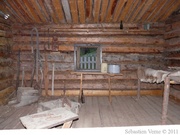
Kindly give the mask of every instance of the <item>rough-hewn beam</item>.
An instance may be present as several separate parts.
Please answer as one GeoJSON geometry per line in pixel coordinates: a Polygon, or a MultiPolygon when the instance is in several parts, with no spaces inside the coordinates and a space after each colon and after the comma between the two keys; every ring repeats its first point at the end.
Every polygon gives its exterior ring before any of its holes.
{"type": "Polygon", "coordinates": [[[108,5],[107,14],[105,20],[105,22],[109,23],[112,19],[112,14],[113,16],[114,9],[111,8],[113,8],[113,2],[114,4],[115,0],[110,0],[108,5]],[[113,10],[113,12],[111,11],[113,10]]]}
{"type": "Polygon", "coordinates": [[[155,15],[161,11],[160,9],[161,9],[164,4],[165,4],[167,0],[162,0],[164,1],[160,0],[158,4],[157,6],[156,4],[156,6],[151,14],[147,19],[146,21],[148,22],[152,22],[153,19],[155,15]]]}
{"type": "Polygon", "coordinates": [[[127,14],[130,9],[131,12],[131,5],[133,4],[133,0],[128,0],[126,3],[126,5],[122,11],[119,18],[119,21],[122,21],[120,20],[124,21],[127,14]]]}
{"type": "Polygon", "coordinates": [[[143,7],[141,11],[137,16],[136,19],[135,17],[136,22],[142,22],[142,19],[141,21],[143,14],[144,16],[145,12],[147,12],[148,8],[150,8],[151,7],[153,2],[157,0],[148,0],[143,7]]]}
{"type": "Polygon", "coordinates": [[[84,4],[85,6],[84,1],[85,0],[79,0],[77,1],[79,12],[79,17],[80,23],[85,23],[85,9],[84,4]]]}
{"type": "Polygon", "coordinates": [[[63,9],[67,23],[71,23],[72,20],[71,17],[69,4],[67,0],[61,0],[63,9]]]}
{"type": "Polygon", "coordinates": [[[100,22],[104,22],[106,16],[106,12],[108,5],[108,1],[106,0],[102,0],[100,14],[100,22]]]}
{"type": "Polygon", "coordinates": [[[92,16],[93,18],[93,0],[86,0],[86,4],[85,2],[86,6],[86,22],[88,23],[92,23],[93,21],[92,16]]]}
{"type": "Polygon", "coordinates": [[[141,19],[142,22],[146,21],[147,19],[153,11],[157,5],[159,1],[160,0],[155,0],[145,13],[143,15],[141,19]]]}
{"type": "Polygon", "coordinates": [[[39,22],[37,23],[41,22],[39,17],[35,11],[32,7],[30,3],[28,2],[30,1],[24,0],[23,1],[24,5],[25,4],[28,11],[28,14],[32,14],[33,18],[35,21],[35,22],[39,22]]]}
{"type": "Polygon", "coordinates": [[[100,14],[99,15],[100,12],[101,0],[95,0],[94,3],[94,9],[93,13],[94,19],[94,23],[95,23],[99,22],[99,18],[100,14]]]}
{"type": "Polygon", "coordinates": [[[77,24],[79,21],[78,17],[79,19],[78,15],[77,2],[75,1],[69,1],[69,3],[71,11],[72,19],[73,23],[77,24]]]}
{"type": "Polygon", "coordinates": [[[131,22],[129,20],[134,13],[135,8],[137,7],[138,1],[136,0],[137,1],[133,1],[133,2],[130,8],[131,8],[126,15],[124,22],[131,22]]]}
{"type": "Polygon", "coordinates": [[[139,1],[137,8],[135,8],[135,10],[129,21],[130,22],[135,22],[135,20],[140,11],[144,5],[145,4],[144,1],[139,1]]]}

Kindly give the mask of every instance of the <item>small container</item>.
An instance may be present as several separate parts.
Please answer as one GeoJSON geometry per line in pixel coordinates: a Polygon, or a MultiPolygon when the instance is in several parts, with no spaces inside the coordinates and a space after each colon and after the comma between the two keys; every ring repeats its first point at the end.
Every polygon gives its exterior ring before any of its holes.
{"type": "Polygon", "coordinates": [[[101,72],[103,73],[107,73],[107,63],[102,63],[101,66],[101,72]]]}
{"type": "Polygon", "coordinates": [[[116,74],[120,73],[120,65],[108,65],[108,73],[111,73],[116,74]]]}

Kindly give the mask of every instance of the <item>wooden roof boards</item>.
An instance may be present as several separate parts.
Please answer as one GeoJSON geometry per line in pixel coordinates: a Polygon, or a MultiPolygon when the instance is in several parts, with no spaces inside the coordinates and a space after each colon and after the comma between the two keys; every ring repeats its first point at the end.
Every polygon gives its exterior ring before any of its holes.
{"type": "MultiPolygon", "coordinates": [[[[180,0],[12,0],[14,1],[9,0],[1,1],[0,11],[1,11],[10,15],[9,19],[8,17],[9,22],[15,23],[28,24],[47,24],[51,23],[58,24],[83,24],[104,23],[118,23],[122,20],[124,22],[130,23],[155,22],[164,22],[172,13],[180,8],[180,0]]],[[[0,17],[4,17],[1,15],[0,17]]]]}

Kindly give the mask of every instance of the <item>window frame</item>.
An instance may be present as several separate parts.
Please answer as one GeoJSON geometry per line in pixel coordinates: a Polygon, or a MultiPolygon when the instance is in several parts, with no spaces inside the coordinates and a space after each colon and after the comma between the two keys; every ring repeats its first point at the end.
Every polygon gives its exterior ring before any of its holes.
{"type": "Polygon", "coordinates": [[[101,70],[102,56],[102,49],[101,45],[97,44],[75,44],[74,47],[74,69],[75,71],[90,72],[100,72],[101,70]],[[96,69],[78,69],[77,64],[78,57],[77,59],[78,56],[80,60],[80,51],[79,54],[76,53],[78,53],[78,49],[80,50],[80,48],[97,48],[96,64],[97,65],[96,69]],[[99,60],[99,65],[98,63],[99,60]],[[98,56],[99,54],[99,58],[98,56]]]}

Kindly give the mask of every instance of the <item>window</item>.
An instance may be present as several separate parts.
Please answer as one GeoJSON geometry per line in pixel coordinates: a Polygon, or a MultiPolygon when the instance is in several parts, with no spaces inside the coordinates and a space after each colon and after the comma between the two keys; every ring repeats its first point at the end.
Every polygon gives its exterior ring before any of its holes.
{"type": "Polygon", "coordinates": [[[100,71],[101,63],[101,59],[102,53],[100,45],[85,44],[81,44],[79,45],[75,45],[74,48],[74,60],[75,70],[82,71],[100,71]]]}

